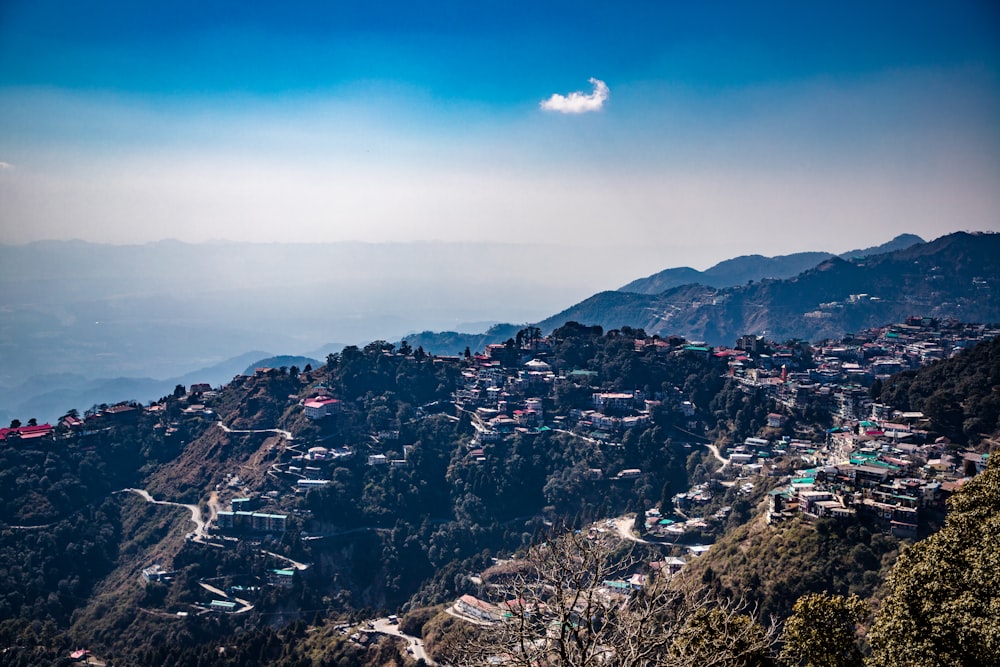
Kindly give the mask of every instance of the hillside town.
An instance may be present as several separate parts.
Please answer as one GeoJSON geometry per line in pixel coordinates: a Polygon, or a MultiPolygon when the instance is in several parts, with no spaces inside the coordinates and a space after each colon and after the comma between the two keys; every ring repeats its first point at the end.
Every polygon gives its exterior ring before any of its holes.
{"type": "MultiPolygon", "coordinates": [[[[946,440],[926,441],[926,420],[920,412],[900,412],[871,400],[869,388],[895,373],[918,368],[1000,335],[999,330],[982,325],[913,317],[905,322],[860,332],[816,345],[778,344],[761,335],[744,335],[731,347],[712,348],[682,339],[636,338],[636,352],[651,348],[664,355],[711,355],[725,361],[727,374],[747,393],[762,392],[777,405],[761,432],[740,442],[716,443],[723,465],[715,480],[674,497],[681,509],[707,503],[719,481],[775,475],[785,469],[774,462],[792,459],[805,464],[769,495],[770,520],[780,521],[794,510],[811,517],[852,515],[865,510],[886,518],[886,527],[901,535],[916,535],[919,508],[943,506],[943,500],[966,478],[984,469],[987,455],[973,452],[947,453],[946,440]],[[796,407],[817,397],[832,407],[834,427],[822,433],[796,425],[796,407]]],[[[647,396],[642,390],[608,391],[594,385],[589,406],[574,407],[560,414],[553,410],[553,394],[565,383],[596,374],[584,368],[556,374],[547,362],[549,339],[538,334],[516,342],[517,365],[501,362],[510,355],[511,344],[497,344],[467,358],[437,356],[435,363],[462,365],[459,385],[453,391],[453,413],[469,415],[472,429],[467,447],[471,463],[484,459],[483,445],[515,433],[530,434],[553,429],[569,431],[599,446],[618,442],[626,432],[649,425],[654,411],[666,403],[664,395],[647,396]]],[[[411,445],[398,443],[399,429],[390,427],[368,435],[370,442],[300,448],[288,432],[281,459],[271,464],[271,478],[291,480],[291,490],[300,492],[328,483],[322,472],[365,449],[368,466],[406,467],[411,445]],[[386,455],[390,448],[403,454],[397,459],[386,455]]],[[[16,422],[0,430],[0,440],[8,444],[41,438],[91,434],[113,425],[134,422],[141,411],[163,412],[163,402],[143,406],[133,403],[94,407],[82,416],[71,410],[57,425],[16,422]]],[[[284,531],[286,516],[252,511],[265,500],[276,500],[281,493],[245,489],[234,475],[225,483],[228,490],[255,492],[255,498],[233,497],[231,511],[218,512],[215,525],[221,530],[284,531]]],[[[211,402],[216,393],[208,384],[192,384],[187,394],[192,400],[174,420],[164,415],[159,428],[170,437],[185,417],[212,417],[211,402]]],[[[342,403],[321,385],[299,402],[305,417],[314,421],[338,419],[342,403]]],[[[685,418],[691,445],[703,443],[704,407],[695,405],[678,388],[668,403],[685,418]]],[[[644,474],[640,469],[593,470],[588,473],[596,479],[630,479],[644,474]]],[[[256,374],[265,375],[273,369],[260,368],[256,374]]]]}
{"type": "MultiPolygon", "coordinates": [[[[619,447],[630,431],[648,428],[662,409],[674,412],[678,446],[690,451],[705,447],[711,452],[709,473],[665,502],[645,505],[640,515],[601,519],[588,528],[589,535],[612,533],[626,539],[664,546],[664,554],[602,584],[605,595],[618,598],[642,587],[650,576],[673,576],[708,549],[727,523],[734,498],[765,502],[768,523],[826,518],[850,521],[866,515],[885,532],[906,539],[922,535],[924,517],[942,515],[946,498],[986,466],[988,454],[957,450],[944,438],[928,439],[926,417],[918,412],[900,412],[872,400],[871,387],[897,373],[918,368],[1000,335],[1000,330],[986,326],[913,317],[906,322],[860,332],[813,346],[798,342],[776,343],[761,335],[744,335],[731,347],[712,348],[696,341],[637,335],[634,352],[718,360],[724,376],[746,394],[764,398],[773,407],[761,429],[737,443],[706,437],[707,406],[698,405],[677,386],[668,395],[594,385],[595,371],[588,369],[553,370],[550,339],[536,331],[465,357],[434,356],[433,363],[459,369],[451,403],[421,406],[414,420],[442,413],[469,426],[462,465],[485,465],[493,444],[512,436],[535,437],[547,431],[561,432],[597,448],[619,447]],[[831,427],[820,430],[801,415],[802,407],[817,402],[831,410],[831,427]],[[570,408],[556,397],[570,384],[589,388],[589,399],[570,408]]],[[[222,392],[202,383],[174,393],[185,402],[180,410],[165,400],[146,405],[126,403],[66,414],[56,426],[31,422],[0,429],[0,441],[9,446],[41,438],[87,437],[120,424],[133,423],[143,411],[158,417],[157,428],[165,439],[182,437],[187,419],[206,421],[227,434],[259,434],[274,441],[257,471],[231,470],[216,486],[204,520],[192,513],[199,529],[187,536],[193,541],[226,548],[249,540],[269,562],[264,579],[248,582],[239,577],[199,584],[210,596],[192,608],[197,613],[241,614],[254,608],[246,598],[260,594],[261,587],[292,588],[308,567],[272,551],[291,529],[301,541],[324,539],[332,533],[311,530],[310,512],[297,509],[296,497],[331,483],[334,469],[344,465],[391,469],[409,467],[414,445],[401,440],[401,424],[390,420],[369,431],[347,428],[355,409],[323,383],[310,386],[289,407],[330,435],[301,441],[283,428],[235,429],[217,419],[212,406],[222,392]]],[[[510,615],[511,601],[481,599],[471,592],[459,597],[448,613],[475,623],[497,623],[510,615]]],[[[603,484],[632,483],[647,474],[640,468],[590,469],[586,478],[603,484]]],[[[141,572],[144,581],[170,583],[172,575],[155,562],[141,572]]],[[[255,377],[266,378],[278,369],[259,368],[255,377]]],[[[387,355],[416,354],[405,349],[385,349],[387,355]]],[[[492,588],[483,584],[475,592],[487,599],[492,588]]]]}
{"type": "MultiPolygon", "coordinates": [[[[756,436],[714,448],[722,464],[710,479],[672,497],[673,507],[650,507],[645,513],[642,537],[668,546],[687,542],[687,557],[696,557],[710,548],[700,543],[724,522],[732,508],[712,503],[732,488],[747,496],[761,480],[773,489],[766,494],[766,522],[775,524],[798,516],[808,520],[830,518],[851,521],[864,513],[886,532],[898,537],[915,538],[921,533],[921,516],[943,514],[946,499],[967,480],[985,469],[988,455],[971,451],[954,452],[946,438],[927,439],[927,420],[921,412],[898,412],[871,399],[869,388],[895,373],[916,369],[998,336],[1000,331],[989,327],[915,317],[898,324],[860,332],[814,347],[777,344],[755,335],[742,336],[732,348],[710,348],[696,342],[636,339],[636,350],[652,346],[664,354],[713,355],[726,361],[728,373],[746,393],[761,392],[774,399],[777,410],[767,415],[767,426],[756,436]],[[833,407],[833,427],[824,432],[790,429],[798,404],[817,396],[833,407]],[[803,466],[790,471],[783,461],[797,461],[803,466]]],[[[463,373],[464,385],[455,392],[457,408],[473,413],[475,433],[469,444],[471,458],[483,457],[482,445],[512,433],[566,427],[597,444],[613,443],[629,430],[647,425],[664,396],[646,396],[639,390],[624,392],[594,391],[590,409],[572,409],[564,415],[545,415],[542,396],[568,378],[554,374],[545,362],[546,341],[542,339],[517,373],[504,372],[496,358],[506,353],[502,345],[492,346],[463,373]]],[[[605,581],[602,594],[617,597],[642,586],[648,574],[676,574],[685,564],[685,557],[671,556],[636,569],[627,579],[605,581]]],[[[494,623],[510,616],[510,601],[493,603],[466,594],[449,611],[476,623],[494,623]]],[[[673,403],[687,420],[692,443],[698,443],[699,407],[680,396],[673,403]]],[[[590,470],[594,478],[625,479],[643,475],[640,469],[614,471],[590,470]]],[[[631,522],[620,522],[632,539],[631,522]]],[[[612,520],[604,528],[596,524],[590,531],[616,526],[612,520]]]]}

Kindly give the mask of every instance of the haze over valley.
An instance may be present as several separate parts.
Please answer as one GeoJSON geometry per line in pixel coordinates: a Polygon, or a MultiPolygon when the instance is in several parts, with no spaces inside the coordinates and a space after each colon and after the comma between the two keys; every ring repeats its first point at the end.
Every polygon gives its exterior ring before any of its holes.
{"type": "MultiPolygon", "coordinates": [[[[533,244],[410,243],[260,244],[221,242],[194,245],[169,240],[135,247],[69,241],[0,246],[0,280],[6,287],[0,299],[6,317],[0,328],[0,419],[24,414],[52,420],[68,409],[127,399],[149,401],[169,392],[175,384],[226,382],[250,364],[275,354],[296,354],[321,359],[347,345],[408,338],[436,353],[450,354],[504,340],[520,325],[541,322],[547,331],[570,319],[616,327],[601,311],[565,309],[621,281],[629,267],[610,261],[603,251],[533,244]],[[496,322],[512,325],[486,333],[496,322]]],[[[722,288],[760,279],[790,277],[832,255],[826,251],[766,259],[758,255],[726,260],[702,274],[689,268],[665,270],[621,289],[659,294],[665,276],[683,276],[672,283],[697,282],[722,288]]],[[[923,242],[911,234],[876,248],[850,250],[847,255],[878,253],[923,242]]],[[[623,316],[621,324],[642,325],[633,316],[623,316]]]]}
{"type": "Polygon", "coordinates": [[[348,344],[364,344],[376,339],[397,340],[412,331],[439,330],[483,331],[496,320],[522,322],[537,320],[622,278],[620,274],[609,277],[588,267],[598,266],[599,254],[533,245],[420,243],[398,244],[250,244],[230,243],[190,244],[168,241],[137,246],[115,246],[69,241],[0,247],[0,307],[5,311],[0,333],[0,415],[20,406],[42,419],[56,417],[58,410],[90,408],[75,401],[60,408],[56,403],[77,397],[64,391],[40,403],[24,403],[37,394],[77,388],[98,379],[145,378],[167,381],[141,387],[122,382],[101,400],[93,390],[86,393],[96,402],[157,398],[156,390],[193,372],[192,381],[221,384],[254,360],[277,354],[304,354],[322,358],[348,344]]]}

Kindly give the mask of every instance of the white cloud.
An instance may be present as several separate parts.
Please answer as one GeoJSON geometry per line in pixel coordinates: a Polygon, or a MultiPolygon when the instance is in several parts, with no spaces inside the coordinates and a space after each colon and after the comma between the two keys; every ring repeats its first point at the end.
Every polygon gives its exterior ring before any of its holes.
{"type": "Polygon", "coordinates": [[[557,93],[539,103],[542,110],[570,114],[576,114],[595,111],[599,111],[609,96],[609,88],[606,83],[595,78],[590,78],[589,81],[594,87],[593,93],[587,94],[580,91],[573,92],[566,96],[557,93]]]}
{"type": "Polygon", "coordinates": [[[9,170],[14,168],[14,165],[13,165],[9,163],[0,161],[0,170],[9,170]]]}

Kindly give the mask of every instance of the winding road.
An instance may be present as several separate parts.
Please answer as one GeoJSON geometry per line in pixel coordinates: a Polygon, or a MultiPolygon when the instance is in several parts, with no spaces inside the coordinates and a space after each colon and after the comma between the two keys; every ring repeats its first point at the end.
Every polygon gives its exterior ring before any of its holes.
{"type": "Polygon", "coordinates": [[[399,629],[398,623],[391,623],[388,618],[380,618],[371,622],[375,632],[403,638],[408,643],[407,650],[416,660],[422,659],[429,665],[438,665],[425,652],[422,639],[402,633],[399,629]]]}
{"type": "Polygon", "coordinates": [[[201,510],[198,505],[192,504],[186,504],[168,501],[155,500],[145,489],[127,488],[120,492],[132,492],[142,497],[148,502],[155,504],[176,506],[188,509],[191,513],[191,521],[195,523],[194,540],[200,542],[204,541],[206,534],[206,529],[207,523],[204,519],[201,510]]]}
{"type": "Polygon", "coordinates": [[[715,444],[704,444],[712,453],[715,458],[722,464],[722,468],[726,467],[730,463],[730,459],[724,458],[715,444]]]}
{"type": "Polygon", "coordinates": [[[215,423],[226,433],[248,434],[257,433],[275,433],[283,436],[286,440],[291,441],[295,438],[293,436],[289,431],[275,428],[269,429],[255,429],[249,430],[231,429],[222,422],[219,421],[215,423]]]}

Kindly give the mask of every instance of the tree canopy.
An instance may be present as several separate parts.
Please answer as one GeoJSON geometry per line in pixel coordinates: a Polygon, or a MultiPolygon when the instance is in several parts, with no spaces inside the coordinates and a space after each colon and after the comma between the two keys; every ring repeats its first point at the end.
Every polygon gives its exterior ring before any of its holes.
{"type": "Polygon", "coordinates": [[[873,667],[888,667],[898,665],[940,665],[967,666],[1000,664],[1000,580],[996,575],[1000,568],[1000,463],[992,456],[986,471],[968,482],[949,502],[950,510],[945,527],[936,534],[915,544],[900,555],[890,577],[890,592],[869,635],[872,652],[870,663],[873,667]]]}
{"type": "Polygon", "coordinates": [[[783,644],[782,658],[792,665],[808,667],[860,667],[863,658],[857,642],[857,626],[867,617],[869,610],[867,603],[856,595],[844,596],[819,593],[801,596],[793,608],[793,614],[786,623],[782,637],[783,644]]]}

